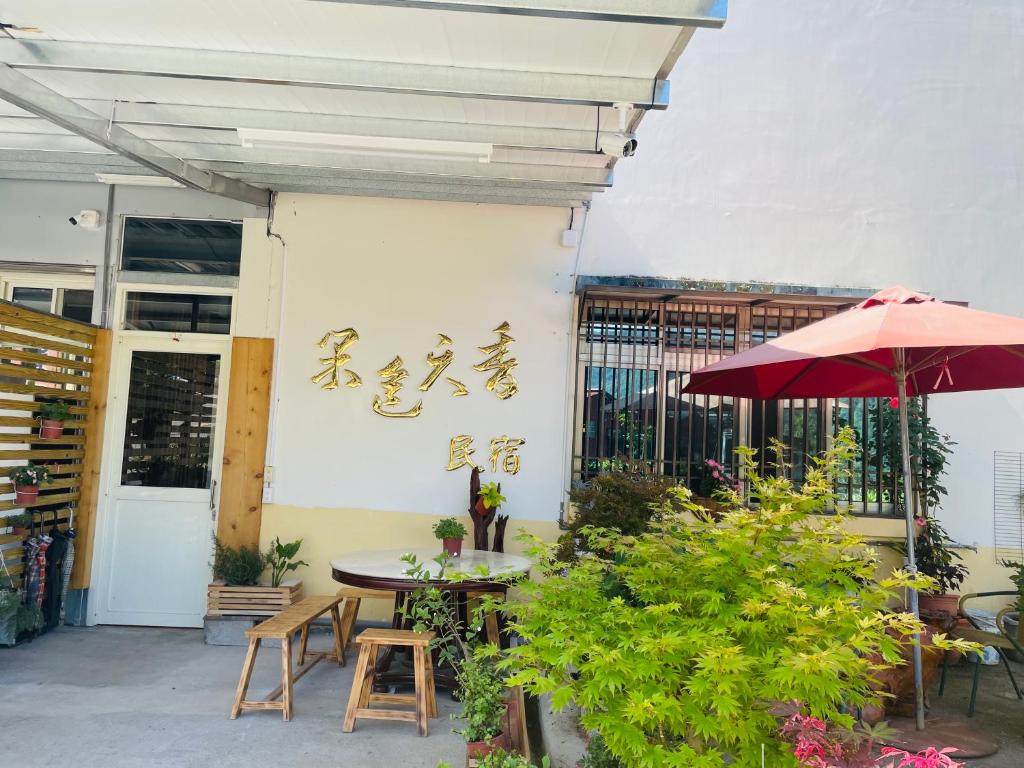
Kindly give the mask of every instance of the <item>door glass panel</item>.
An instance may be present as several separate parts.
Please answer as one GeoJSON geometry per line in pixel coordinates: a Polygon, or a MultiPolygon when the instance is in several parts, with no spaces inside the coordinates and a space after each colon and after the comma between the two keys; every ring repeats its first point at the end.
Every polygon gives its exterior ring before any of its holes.
{"type": "Polygon", "coordinates": [[[26,308],[42,312],[50,313],[52,308],[52,289],[47,288],[25,287],[14,287],[12,290],[12,302],[26,308]]]}
{"type": "Polygon", "coordinates": [[[60,313],[62,317],[87,323],[92,321],[93,290],[89,289],[64,289],[63,294],[63,300],[60,313]]]}
{"type": "Polygon", "coordinates": [[[205,489],[210,487],[212,442],[218,406],[217,397],[220,358],[217,354],[135,351],[132,357],[128,397],[121,484],[128,486],[205,489]]]}

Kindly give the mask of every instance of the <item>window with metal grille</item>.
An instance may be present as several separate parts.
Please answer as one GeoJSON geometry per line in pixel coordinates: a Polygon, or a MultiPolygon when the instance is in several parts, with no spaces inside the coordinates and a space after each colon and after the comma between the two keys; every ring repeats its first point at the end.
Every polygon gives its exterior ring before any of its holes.
{"type": "Polygon", "coordinates": [[[809,459],[827,447],[828,438],[845,425],[853,428],[862,451],[838,495],[859,514],[894,515],[895,477],[879,436],[895,426],[895,416],[879,399],[795,400],[763,401],[683,393],[689,372],[833,314],[850,302],[802,302],[799,298],[740,294],[734,299],[715,294],[653,299],[597,293],[581,297],[577,345],[575,431],[572,466],[574,479],[583,480],[602,472],[619,470],[661,473],[677,479],[697,492],[705,461],[710,458],[736,469],[735,447],[756,447],[763,471],[773,459],[769,449],[774,439],[788,447],[785,461],[794,480],[802,480],[809,459]]]}

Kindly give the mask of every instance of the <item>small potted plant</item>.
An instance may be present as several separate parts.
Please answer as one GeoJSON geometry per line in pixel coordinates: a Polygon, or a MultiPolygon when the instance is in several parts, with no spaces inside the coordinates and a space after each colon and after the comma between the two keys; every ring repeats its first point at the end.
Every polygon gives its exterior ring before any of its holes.
{"type": "Polygon", "coordinates": [[[957,614],[960,596],[956,591],[968,575],[968,568],[962,564],[962,557],[950,547],[953,543],[945,530],[934,517],[926,517],[924,521],[924,530],[915,543],[917,571],[934,579],[938,589],[919,595],[919,606],[922,613],[939,614],[948,614],[954,618],[957,614]]]}
{"type": "Polygon", "coordinates": [[[454,518],[444,518],[433,525],[432,529],[436,538],[442,541],[443,552],[451,557],[460,557],[462,549],[463,540],[467,534],[467,529],[463,524],[454,518]]]}
{"type": "Polygon", "coordinates": [[[6,517],[4,523],[12,528],[12,532],[15,536],[19,536],[23,537],[27,535],[32,525],[33,520],[30,514],[24,513],[6,517]]]}
{"type": "Polygon", "coordinates": [[[1018,592],[1016,601],[1013,607],[1000,612],[1000,619],[1004,622],[1006,634],[1015,635],[1019,644],[1024,645],[1024,610],[1024,563],[1006,560],[1002,560],[1002,565],[1015,571],[1010,577],[1018,592]]]}
{"type": "Polygon", "coordinates": [[[463,712],[460,717],[466,724],[461,732],[467,744],[467,751],[469,759],[476,759],[500,750],[509,750],[509,741],[506,731],[507,710],[506,705],[506,686],[503,678],[488,660],[472,656],[462,661],[458,668],[459,696],[463,703],[463,712]]]}
{"type": "Polygon", "coordinates": [[[20,506],[33,504],[38,500],[39,485],[50,480],[47,468],[30,462],[26,465],[18,467],[12,470],[9,475],[15,489],[15,504],[20,506]]]}
{"type": "Polygon", "coordinates": [[[500,485],[495,482],[489,482],[481,486],[475,506],[475,510],[479,515],[483,517],[499,507],[508,500],[501,494],[500,485]]]}
{"type": "Polygon", "coordinates": [[[276,588],[281,587],[284,575],[295,570],[301,566],[309,566],[307,562],[294,559],[302,543],[302,539],[286,544],[280,542],[279,537],[275,537],[265,556],[266,563],[271,568],[271,587],[276,588]]]}
{"type": "Polygon", "coordinates": [[[215,553],[213,565],[214,582],[208,586],[208,598],[207,615],[212,616],[245,615],[250,616],[271,616],[302,598],[302,580],[283,580],[286,574],[308,563],[294,559],[301,545],[301,539],[284,545],[276,537],[265,554],[255,546],[231,546],[215,537],[215,553]],[[271,573],[270,586],[260,581],[261,575],[269,566],[271,573]]]}
{"type": "Polygon", "coordinates": [[[64,430],[64,424],[69,414],[69,406],[62,399],[43,403],[40,410],[40,437],[46,439],[54,439],[62,437],[64,430]]]}

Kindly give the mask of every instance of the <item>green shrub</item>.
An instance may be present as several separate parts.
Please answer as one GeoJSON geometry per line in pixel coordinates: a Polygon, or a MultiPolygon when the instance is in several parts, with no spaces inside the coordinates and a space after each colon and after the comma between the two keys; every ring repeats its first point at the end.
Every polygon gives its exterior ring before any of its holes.
{"type": "MultiPolygon", "coordinates": [[[[877,700],[870,684],[875,672],[900,662],[901,641],[924,627],[912,615],[885,611],[905,587],[928,588],[932,580],[898,571],[877,582],[878,555],[847,529],[844,514],[809,517],[835,502],[834,481],[855,454],[850,430],[838,436],[834,449],[812,463],[800,488],[784,477],[759,476],[752,451],[739,451],[758,508],[744,508],[735,492],[726,492],[728,507],[719,523],[699,518],[685,488],[672,491],[683,512],[663,503],[651,531],[634,536],[599,529],[580,529],[592,552],[612,552],[611,559],[586,554],[571,566],[557,560],[551,547],[535,539],[532,554],[540,559],[539,579],[521,584],[524,599],[507,605],[513,628],[526,642],[510,650],[501,665],[512,673],[508,682],[538,694],[551,694],[556,709],[574,701],[582,710],[582,726],[601,735],[613,756],[632,768],[663,766],[758,768],[765,766],[795,766],[791,751],[779,736],[775,705],[799,700],[812,716],[851,728],[849,709],[877,700]]],[[[964,648],[964,644],[939,638],[936,646],[964,648]]]]}
{"type": "Polygon", "coordinates": [[[652,519],[669,498],[669,491],[674,485],[670,479],[659,476],[618,473],[607,473],[598,476],[570,491],[570,500],[575,507],[575,513],[568,525],[568,532],[559,539],[559,558],[565,561],[573,561],[577,548],[587,544],[580,532],[587,527],[615,529],[626,535],[637,535],[647,530],[652,519]]]}
{"type": "Polygon", "coordinates": [[[27,529],[31,527],[33,522],[33,518],[31,514],[25,513],[14,515],[12,515],[2,519],[1,524],[15,528],[22,528],[27,529]]]}
{"type": "Polygon", "coordinates": [[[49,472],[45,466],[37,465],[30,461],[26,465],[15,468],[9,474],[9,478],[15,486],[36,486],[50,481],[49,472]]]}
{"type": "Polygon", "coordinates": [[[489,482],[482,485],[479,494],[488,510],[496,509],[506,502],[507,498],[501,494],[498,484],[494,482],[489,482]]]}
{"type": "Polygon", "coordinates": [[[465,526],[455,518],[444,518],[433,525],[432,531],[437,539],[463,539],[467,534],[467,530],[465,526]]]}
{"type": "Polygon", "coordinates": [[[229,586],[253,586],[258,584],[259,578],[266,567],[267,563],[263,554],[255,547],[242,546],[237,548],[224,545],[220,540],[215,538],[215,556],[213,570],[215,578],[221,579],[229,586]]]}
{"type": "Polygon", "coordinates": [[[1012,569],[1015,572],[1009,577],[1018,590],[1018,594],[1015,605],[1016,610],[1021,614],[1021,620],[1024,620],[1024,563],[1020,563],[1008,560],[1002,560],[1001,564],[1005,567],[1012,569]]]}
{"type": "Polygon", "coordinates": [[[281,585],[284,575],[295,570],[301,566],[309,566],[307,562],[299,560],[293,560],[301,546],[302,538],[288,544],[282,544],[276,536],[274,540],[270,545],[264,557],[265,565],[271,567],[271,586],[276,588],[281,585]]]}
{"type": "Polygon", "coordinates": [[[69,413],[69,407],[67,403],[61,400],[43,402],[41,406],[40,411],[40,418],[44,420],[63,421],[67,420],[69,413]]]}
{"type": "Polygon", "coordinates": [[[586,751],[580,764],[580,768],[622,768],[622,764],[609,750],[602,736],[598,733],[593,736],[587,745],[586,751]]]}
{"type": "Polygon", "coordinates": [[[506,686],[504,677],[489,659],[476,655],[465,659],[457,666],[457,674],[459,685],[459,697],[463,704],[463,713],[458,717],[466,723],[461,733],[467,742],[488,741],[503,732],[505,725],[505,706],[506,686]]]}

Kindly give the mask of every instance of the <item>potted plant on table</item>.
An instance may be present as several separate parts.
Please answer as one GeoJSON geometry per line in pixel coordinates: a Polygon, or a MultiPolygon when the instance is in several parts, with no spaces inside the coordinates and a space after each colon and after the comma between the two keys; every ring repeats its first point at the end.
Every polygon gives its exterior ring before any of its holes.
{"type": "Polygon", "coordinates": [[[462,549],[463,541],[468,532],[465,526],[454,518],[445,518],[435,523],[432,529],[436,538],[442,541],[444,553],[451,557],[460,557],[462,549]]]}
{"type": "Polygon", "coordinates": [[[62,437],[64,430],[64,423],[69,415],[69,407],[67,403],[61,400],[43,402],[40,411],[40,438],[53,439],[62,437]]]}
{"type": "Polygon", "coordinates": [[[479,492],[475,506],[475,510],[481,517],[485,516],[498,508],[507,501],[507,498],[501,494],[500,485],[495,482],[490,482],[482,485],[479,492]]]}
{"type": "Polygon", "coordinates": [[[50,481],[49,473],[46,467],[29,462],[27,465],[18,467],[12,470],[9,475],[15,489],[15,504],[20,505],[34,504],[38,498],[40,484],[50,481]]]}
{"type": "Polygon", "coordinates": [[[968,569],[962,562],[962,556],[951,548],[952,541],[943,527],[934,517],[917,518],[924,531],[917,537],[915,547],[918,572],[931,577],[936,583],[936,589],[929,592],[922,592],[919,597],[919,608],[922,613],[937,615],[941,619],[957,616],[960,595],[955,593],[968,574],[968,569]]]}

